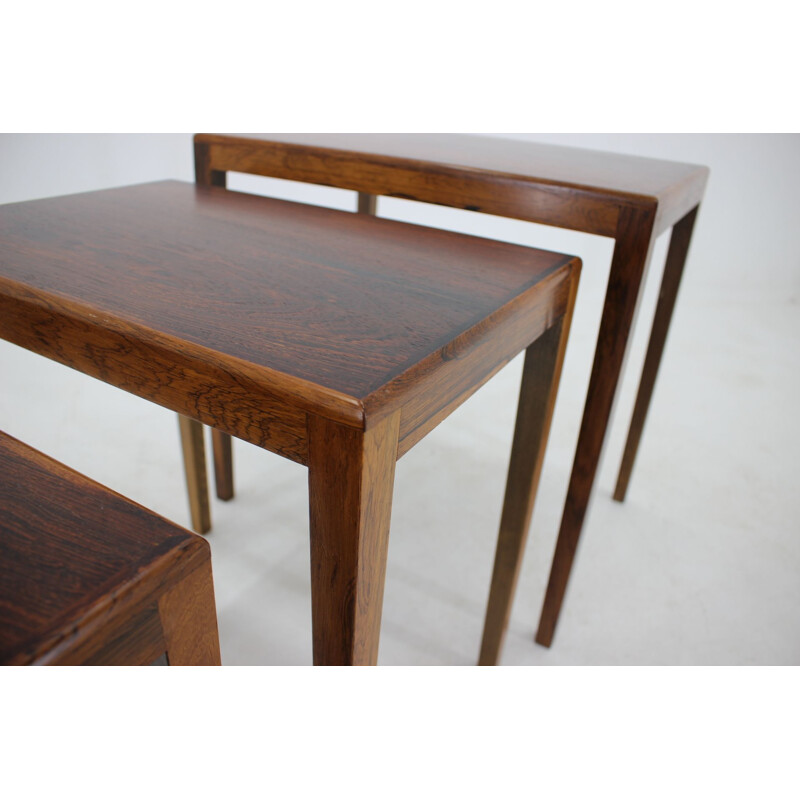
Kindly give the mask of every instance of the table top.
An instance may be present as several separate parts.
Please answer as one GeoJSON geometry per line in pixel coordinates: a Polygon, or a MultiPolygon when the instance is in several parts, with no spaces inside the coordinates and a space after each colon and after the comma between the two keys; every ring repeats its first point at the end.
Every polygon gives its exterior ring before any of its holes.
{"type": "Polygon", "coordinates": [[[256,145],[268,142],[299,146],[312,150],[355,153],[391,164],[406,163],[429,169],[441,167],[504,178],[533,185],[568,188],[609,203],[651,201],[662,206],[660,213],[665,225],[671,224],[700,201],[709,171],[703,166],[621,154],[496,137],[458,134],[264,133],[233,134],[197,134],[196,140],[211,142],[239,141],[256,145]]]}
{"type": "MultiPolygon", "coordinates": [[[[468,355],[484,350],[486,364],[496,369],[544,331],[564,308],[578,258],[360,215],[179,182],[170,181],[0,206],[0,336],[298,461],[304,461],[304,412],[320,413],[360,428],[375,420],[400,404],[427,379],[447,373],[450,384],[442,390],[442,405],[467,388],[468,355]],[[511,325],[513,330],[493,352],[488,346],[511,325]]],[[[408,430],[422,423],[407,417],[408,430]]]]}
{"type": "Polygon", "coordinates": [[[0,207],[0,276],[80,303],[241,360],[300,378],[357,398],[364,397],[480,321],[573,257],[358,215],[177,182],[161,182],[0,207]]]}

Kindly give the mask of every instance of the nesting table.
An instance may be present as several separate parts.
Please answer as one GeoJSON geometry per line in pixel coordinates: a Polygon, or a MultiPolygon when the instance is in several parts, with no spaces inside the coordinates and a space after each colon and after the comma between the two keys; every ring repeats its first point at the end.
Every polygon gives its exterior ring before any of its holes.
{"type": "Polygon", "coordinates": [[[515,355],[527,351],[498,553],[505,553],[494,605],[484,637],[499,649],[538,481],[581,267],[577,258],[389,221],[178,182],[162,182],[0,207],[0,337],[178,412],[193,426],[206,424],[308,466],[314,662],[318,664],[367,664],[376,663],[395,462],[515,355]]]}
{"type": "MultiPolygon", "coordinates": [[[[199,134],[194,138],[197,182],[224,187],[227,172],[240,172],[332,186],[359,192],[358,211],[374,215],[377,196],[385,195],[530,221],[613,238],[615,245],[596,349],[564,511],[536,639],[542,646],[551,644],[595,480],[648,261],[657,236],[673,228],[646,357],[614,495],[621,502],[625,497],[647,414],[697,214],[709,173],[703,166],[507,139],[449,134],[199,134]]],[[[215,434],[215,465],[222,499],[231,494],[229,441],[215,434]]],[[[495,570],[503,570],[503,555],[499,550],[495,570]]]]}
{"type": "Polygon", "coordinates": [[[163,655],[171,666],[219,665],[220,658],[209,544],[202,537],[186,531],[5,434],[0,434],[0,665],[148,665],[163,655]]]}

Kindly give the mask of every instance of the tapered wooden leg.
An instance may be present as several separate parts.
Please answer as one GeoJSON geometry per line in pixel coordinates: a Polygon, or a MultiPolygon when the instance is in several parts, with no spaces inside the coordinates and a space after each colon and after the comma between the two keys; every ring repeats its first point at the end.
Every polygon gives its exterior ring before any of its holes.
{"type": "Polygon", "coordinates": [[[637,396],[614,495],[614,499],[620,502],[624,501],[631,476],[658,372],[688,252],[698,208],[694,208],[674,226],[664,270],[655,316],[637,396]]]}
{"type": "Polygon", "coordinates": [[[377,208],[377,197],[378,196],[360,192],[358,193],[357,208],[358,213],[376,216],[377,208]]]}
{"type": "Polygon", "coordinates": [[[654,210],[623,208],[620,212],[614,253],[590,382],[559,534],[536,638],[538,643],[549,647],[552,641],[572,565],[591,495],[606,436],[606,430],[616,396],[619,378],[623,368],[629,336],[638,304],[640,286],[652,248],[653,238],[654,210]]]}
{"type": "Polygon", "coordinates": [[[220,651],[210,558],[206,558],[197,568],[168,590],[159,598],[158,607],[169,666],[193,665],[220,666],[220,651]]]}
{"type": "Polygon", "coordinates": [[[202,424],[194,420],[179,414],[178,416],[190,510],[192,528],[197,532],[203,534],[208,532],[211,527],[210,512],[209,506],[202,424]]]}
{"type": "Polygon", "coordinates": [[[567,340],[568,324],[562,319],[527,349],[523,370],[518,409],[502,515],[479,660],[479,666],[495,665],[498,661],[509,618],[544,458],[567,340]]]}
{"type": "Polygon", "coordinates": [[[394,475],[398,444],[399,416],[398,411],[366,431],[344,426],[320,417],[309,417],[309,483],[313,656],[315,665],[375,665],[377,659],[394,475]]]}
{"type": "Polygon", "coordinates": [[[212,429],[212,442],[215,478],[216,492],[218,498],[225,501],[232,499],[234,495],[232,449],[232,437],[216,429],[212,429]]]}

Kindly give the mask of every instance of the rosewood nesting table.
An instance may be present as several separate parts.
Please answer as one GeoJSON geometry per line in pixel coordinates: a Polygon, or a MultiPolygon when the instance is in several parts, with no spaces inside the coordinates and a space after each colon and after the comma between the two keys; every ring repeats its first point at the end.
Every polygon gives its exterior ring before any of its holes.
{"type": "Polygon", "coordinates": [[[314,663],[321,664],[373,664],[377,656],[395,462],[514,356],[527,350],[499,544],[504,568],[494,574],[493,604],[484,638],[500,648],[543,459],[580,271],[578,258],[360,215],[177,182],[163,182],[0,207],[0,337],[176,411],[197,426],[204,423],[308,466],[314,663]]]}
{"type": "Polygon", "coordinates": [[[220,658],[209,544],[202,537],[181,528],[14,439],[0,432],[0,661],[1,665],[149,665],[164,654],[169,666],[220,665],[220,658]]]}
{"type": "MultiPolygon", "coordinates": [[[[199,183],[224,186],[227,172],[240,172],[344,188],[358,192],[358,211],[374,215],[377,196],[385,195],[519,219],[614,238],[615,244],[595,355],[561,525],[536,641],[550,647],[590,499],[649,258],[657,236],[673,228],[652,330],[614,496],[617,501],[624,500],[651,399],[699,205],[704,193],[709,170],[702,166],[507,139],[451,134],[271,134],[198,134],[195,138],[196,179],[199,183]]],[[[220,497],[232,495],[230,442],[214,431],[215,464],[220,497]]]]}

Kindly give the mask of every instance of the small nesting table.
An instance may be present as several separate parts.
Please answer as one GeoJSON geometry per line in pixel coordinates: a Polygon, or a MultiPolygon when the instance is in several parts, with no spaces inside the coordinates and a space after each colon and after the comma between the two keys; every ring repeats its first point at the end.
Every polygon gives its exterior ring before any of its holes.
{"type": "Polygon", "coordinates": [[[363,216],[175,182],[164,182],[0,207],[0,337],[178,412],[197,426],[202,422],[309,467],[313,650],[316,664],[373,664],[377,656],[395,462],[515,355],[527,350],[490,610],[481,662],[493,663],[502,640],[544,453],[581,265],[571,257],[363,216]]]}
{"type": "Polygon", "coordinates": [[[190,533],[14,439],[0,432],[0,661],[2,665],[147,665],[166,653],[168,665],[219,665],[220,658],[209,546],[200,536],[190,533]]]}

